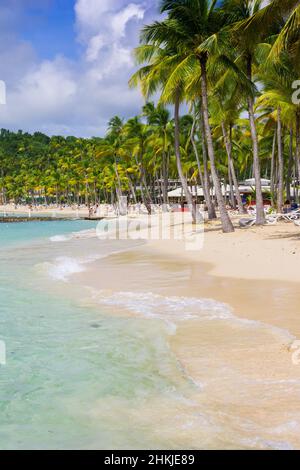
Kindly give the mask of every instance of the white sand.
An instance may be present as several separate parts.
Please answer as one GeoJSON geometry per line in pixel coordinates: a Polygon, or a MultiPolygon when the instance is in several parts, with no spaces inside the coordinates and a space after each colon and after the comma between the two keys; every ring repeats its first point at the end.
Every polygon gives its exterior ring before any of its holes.
{"type": "Polygon", "coordinates": [[[42,206],[34,207],[31,210],[28,205],[18,205],[17,208],[12,204],[8,204],[6,205],[0,205],[0,214],[5,212],[15,214],[22,214],[26,213],[27,214],[31,213],[33,215],[45,214],[51,216],[55,214],[60,216],[73,217],[79,215],[84,217],[88,216],[88,208],[80,208],[67,206],[62,208],[59,206],[53,206],[46,208],[42,206]]]}
{"type": "MultiPolygon", "coordinates": [[[[217,223],[206,226],[203,249],[194,252],[186,251],[184,241],[149,241],[144,245],[96,262],[90,265],[87,272],[74,275],[73,280],[75,284],[89,286],[95,292],[113,293],[128,292],[134,294],[151,293],[178,298],[209,298],[228,303],[232,308],[234,318],[228,321],[195,319],[187,320],[178,318],[176,333],[170,336],[170,346],[181,366],[182,373],[197,385],[191,397],[192,410],[189,406],[170,403],[150,406],[148,402],[142,405],[141,416],[145,420],[144,412],[149,409],[149,425],[156,429],[158,421],[166,433],[170,433],[175,442],[187,440],[193,447],[214,448],[300,448],[300,366],[293,362],[293,343],[295,338],[300,339],[300,299],[299,292],[300,270],[300,229],[291,223],[282,223],[276,226],[256,227],[244,230],[239,229],[233,234],[222,234],[217,223]],[[169,418],[172,414],[188,416],[191,423],[191,431],[170,426],[169,418]],[[202,416],[203,410],[207,411],[212,424],[198,423],[196,416],[202,416]],[[166,409],[170,411],[165,421],[166,409]]],[[[162,306],[159,317],[168,316],[167,306],[162,306]]],[[[111,314],[121,314],[121,307],[116,307],[111,314]]],[[[99,416],[103,409],[99,403],[99,416]]],[[[128,311],[128,315],[136,314],[128,311]]]]}
{"type": "Polygon", "coordinates": [[[209,228],[205,230],[203,248],[198,251],[186,251],[184,243],[170,240],[166,242],[150,242],[151,249],[172,256],[210,265],[209,274],[216,276],[240,279],[267,280],[294,282],[300,282],[300,228],[291,223],[282,222],[274,226],[255,227],[248,229],[236,229],[235,233],[223,234],[219,229],[209,228]]]}

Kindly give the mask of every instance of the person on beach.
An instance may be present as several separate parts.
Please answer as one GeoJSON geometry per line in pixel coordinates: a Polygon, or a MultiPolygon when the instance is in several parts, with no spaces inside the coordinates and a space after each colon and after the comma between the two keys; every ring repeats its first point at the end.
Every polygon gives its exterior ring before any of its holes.
{"type": "Polygon", "coordinates": [[[283,211],[284,214],[286,214],[290,212],[291,212],[292,209],[291,202],[290,200],[286,200],[284,204],[283,211]]]}

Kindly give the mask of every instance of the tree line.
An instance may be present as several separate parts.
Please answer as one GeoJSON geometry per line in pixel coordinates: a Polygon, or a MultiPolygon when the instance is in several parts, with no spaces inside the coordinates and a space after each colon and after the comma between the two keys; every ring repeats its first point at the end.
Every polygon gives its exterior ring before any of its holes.
{"type": "MultiPolygon", "coordinates": [[[[299,78],[300,26],[300,9],[299,0],[272,0],[266,3],[261,0],[161,0],[162,19],[144,27],[141,32],[140,45],[135,51],[136,60],[141,66],[130,82],[131,86],[140,86],[143,94],[147,98],[155,93],[160,93],[160,103],[174,105],[175,127],[175,150],[178,172],[189,203],[193,204],[192,195],[184,177],[180,139],[180,105],[184,102],[189,103],[194,119],[192,142],[195,135],[201,134],[203,173],[199,164],[199,171],[211,219],[215,216],[214,205],[209,192],[209,171],[212,179],[224,233],[234,231],[227,209],[221,188],[217,149],[219,135],[223,141],[230,171],[230,178],[234,184],[240,212],[243,212],[237,184],[237,176],[234,161],[234,134],[239,128],[239,121],[244,112],[247,116],[245,133],[250,135],[256,203],[256,224],[265,224],[265,216],[261,182],[263,153],[266,138],[271,137],[268,148],[271,158],[272,189],[276,191],[276,204],[278,212],[283,210],[285,182],[288,190],[292,172],[295,179],[299,180],[300,138],[300,106],[292,100],[294,82],[299,78]],[[288,133],[290,141],[288,164],[285,160],[285,140],[288,133]]],[[[197,159],[197,143],[194,139],[195,154],[197,159]]],[[[192,214],[195,220],[196,209],[192,214]]]]}
{"type": "Polygon", "coordinates": [[[242,214],[244,209],[239,190],[239,181],[255,177],[256,224],[263,224],[265,220],[261,178],[266,177],[271,180],[271,197],[273,205],[281,213],[285,199],[291,198],[290,189],[293,183],[297,196],[300,171],[300,105],[293,98],[294,84],[300,77],[300,8],[298,0],[272,0],[265,7],[262,0],[162,0],[161,5],[162,19],[142,28],[139,44],[134,53],[139,68],[129,81],[130,87],[140,87],[146,103],[139,115],[126,121],[117,116],[112,117],[104,138],[80,139],[73,137],[49,137],[39,133],[31,134],[2,130],[0,136],[0,193],[3,202],[43,199],[47,202],[86,203],[113,202],[123,195],[128,195],[133,202],[142,201],[150,212],[152,203],[168,203],[169,180],[179,178],[188,202],[193,208],[193,219],[197,220],[197,211],[191,188],[198,183],[202,186],[210,220],[214,218],[218,209],[224,233],[234,231],[227,209],[228,203],[242,214]],[[221,186],[225,183],[230,187],[229,197],[224,197],[221,186]],[[183,103],[188,106],[188,113],[180,115],[183,103]],[[159,102],[155,106],[150,97],[159,95],[159,102]]]}

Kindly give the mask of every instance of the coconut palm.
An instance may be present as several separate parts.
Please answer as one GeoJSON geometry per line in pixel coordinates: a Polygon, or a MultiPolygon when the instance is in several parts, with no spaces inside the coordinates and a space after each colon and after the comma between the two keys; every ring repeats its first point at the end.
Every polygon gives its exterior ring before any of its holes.
{"type": "Polygon", "coordinates": [[[226,25],[226,19],[215,1],[203,0],[192,0],[170,1],[164,0],[161,4],[161,13],[168,13],[168,18],[160,22],[156,22],[143,28],[141,39],[147,49],[143,59],[149,59],[152,55],[151,47],[157,47],[166,48],[168,44],[168,51],[172,50],[171,57],[177,62],[166,78],[162,99],[167,102],[172,100],[175,104],[175,134],[176,140],[175,147],[177,156],[180,151],[179,144],[179,130],[176,124],[178,120],[180,102],[185,98],[184,92],[187,76],[196,73],[201,74],[201,91],[199,88],[199,95],[202,101],[202,108],[206,142],[211,166],[211,171],[224,232],[231,232],[235,230],[228,215],[222,193],[220,180],[216,168],[215,156],[209,119],[208,97],[207,65],[209,54],[205,43],[226,25]]]}
{"type": "Polygon", "coordinates": [[[143,202],[145,205],[149,214],[151,213],[151,206],[153,202],[150,194],[148,181],[147,180],[147,173],[146,169],[147,165],[146,156],[147,144],[147,140],[149,136],[150,130],[148,126],[142,123],[139,117],[135,117],[128,120],[125,125],[123,131],[125,137],[127,141],[126,145],[131,148],[131,152],[139,169],[140,173],[140,189],[142,197],[143,202]]]}
{"type": "MultiPolygon", "coordinates": [[[[231,17],[234,23],[230,30],[232,35],[233,45],[238,54],[238,64],[245,73],[249,81],[253,81],[253,66],[257,64],[260,50],[259,45],[263,40],[265,35],[260,29],[260,34],[254,35],[252,29],[249,31],[249,22],[256,14],[260,13],[263,4],[263,0],[225,0],[223,7],[225,13],[231,17]]],[[[253,167],[255,180],[256,198],[256,223],[259,225],[265,223],[264,203],[263,201],[261,181],[261,170],[259,150],[259,142],[257,130],[256,119],[254,108],[255,104],[255,98],[251,92],[247,97],[247,105],[251,132],[253,155],[253,167]]]]}
{"type": "Polygon", "coordinates": [[[143,115],[146,116],[148,124],[153,127],[156,136],[161,142],[162,169],[163,189],[163,201],[165,206],[167,206],[168,202],[168,137],[170,126],[170,111],[161,104],[155,107],[154,103],[148,102],[143,108],[143,115]]]}
{"type": "Polygon", "coordinates": [[[198,147],[195,136],[196,136],[199,123],[203,124],[203,120],[201,114],[201,106],[199,110],[194,103],[193,110],[193,121],[190,132],[190,137],[196,159],[198,168],[198,172],[200,180],[201,186],[203,189],[204,198],[207,205],[208,213],[208,219],[212,220],[217,218],[215,208],[210,192],[210,185],[208,169],[207,162],[207,150],[205,141],[204,136],[204,131],[202,126],[201,131],[202,136],[201,141],[202,152],[203,168],[203,173],[199,154],[198,147]]]}
{"type": "MultiPolygon", "coordinates": [[[[261,96],[258,100],[258,110],[261,106],[270,108],[270,112],[273,118],[277,123],[278,164],[278,181],[277,202],[278,210],[281,210],[283,205],[284,181],[283,141],[282,128],[283,125],[292,131],[292,139],[295,132],[296,137],[296,172],[299,176],[300,144],[300,106],[292,102],[291,95],[292,85],[298,75],[298,68],[291,59],[288,53],[282,52],[279,59],[275,63],[267,62],[261,67],[259,76],[264,85],[264,90],[261,96]]],[[[290,181],[288,181],[286,186],[290,186],[290,181]]]]}
{"type": "Polygon", "coordinates": [[[167,45],[163,48],[159,47],[156,40],[151,44],[151,40],[147,41],[147,29],[151,29],[156,27],[160,30],[163,22],[158,22],[143,29],[141,39],[146,43],[135,50],[135,55],[137,62],[141,64],[147,61],[148,65],[141,68],[131,77],[130,86],[136,86],[140,85],[143,95],[147,98],[159,90],[161,91],[161,104],[174,104],[174,130],[175,154],[178,173],[187,201],[192,211],[193,222],[196,223],[200,221],[201,217],[197,209],[185,177],[181,160],[180,137],[180,106],[184,98],[184,82],[183,78],[173,83],[173,77],[177,70],[182,58],[176,44],[175,37],[165,36],[164,41],[167,45]]]}
{"type": "MultiPolygon", "coordinates": [[[[292,26],[293,20],[297,14],[295,7],[299,4],[299,0],[270,0],[266,6],[264,0],[224,0],[224,10],[227,16],[229,14],[236,23],[231,31],[233,33],[234,45],[240,55],[239,60],[247,74],[249,80],[253,80],[253,69],[257,62],[261,48],[259,45],[269,37],[280,32],[280,29],[283,27],[278,39],[274,46],[274,50],[279,51],[287,40],[287,36],[296,30],[292,26]],[[289,25],[284,26],[284,17],[293,11],[292,18],[288,21],[289,25]]],[[[255,103],[253,96],[249,95],[247,101],[253,149],[254,171],[256,187],[257,224],[263,224],[265,220],[261,183],[261,173],[259,149],[259,142],[254,109],[255,103]]]]}

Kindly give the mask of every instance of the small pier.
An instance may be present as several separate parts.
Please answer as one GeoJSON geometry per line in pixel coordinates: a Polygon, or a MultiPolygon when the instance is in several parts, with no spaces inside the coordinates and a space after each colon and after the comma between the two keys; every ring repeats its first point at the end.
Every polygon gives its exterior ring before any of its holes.
{"type": "Polygon", "coordinates": [[[0,223],[12,223],[33,222],[45,222],[62,221],[83,220],[87,220],[83,217],[73,217],[75,218],[67,217],[58,217],[44,216],[46,217],[40,216],[0,216],[0,223]]]}

